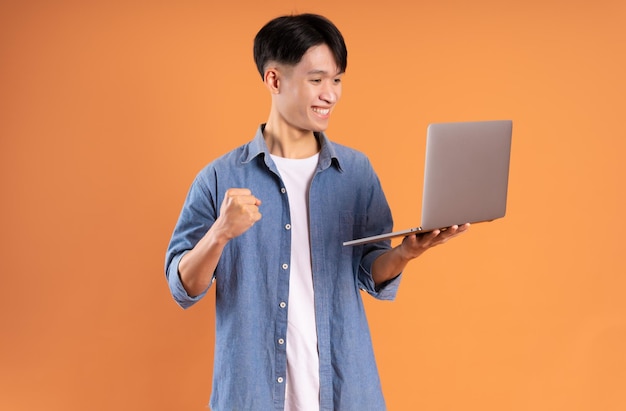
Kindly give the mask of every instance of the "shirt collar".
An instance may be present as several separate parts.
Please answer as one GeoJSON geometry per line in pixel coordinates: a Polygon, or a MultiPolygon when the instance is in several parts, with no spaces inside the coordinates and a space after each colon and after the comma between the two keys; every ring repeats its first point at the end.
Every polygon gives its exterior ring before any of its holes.
{"type": "MultiPolygon", "coordinates": [[[[254,139],[247,144],[242,156],[242,163],[248,163],[254,158],[262,154],[266,164],[271,170],[272,166],[272,162],[268,148],[263,135],[263,130],[266,124],[261,124],[257,130],[254,139]]],[[[336,153],[334,146],[323,132],[315,132],[315,136],[319,141],[321,146],[318,165],[320,170],[324,170],[334,164],[339,171],[342,171],[339,158],[336,153]]]]}

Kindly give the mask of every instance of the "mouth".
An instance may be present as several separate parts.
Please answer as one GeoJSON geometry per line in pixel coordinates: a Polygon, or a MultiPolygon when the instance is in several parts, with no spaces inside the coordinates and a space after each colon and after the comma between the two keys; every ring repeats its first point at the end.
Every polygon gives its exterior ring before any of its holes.
{"type": "Polygon", "coordinates": [[[330,108],[326,108],[314,107],[311,109],[316,113],[322,116],[328,116],[330,113],[330,108]]]}

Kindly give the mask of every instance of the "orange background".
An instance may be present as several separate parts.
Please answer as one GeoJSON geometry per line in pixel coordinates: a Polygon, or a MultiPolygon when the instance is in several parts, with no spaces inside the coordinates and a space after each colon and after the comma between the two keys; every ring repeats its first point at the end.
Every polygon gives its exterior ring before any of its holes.
{"type": "Polygon", "coordinates": [[[163,272],[164,253],[191,179],[209,160],[251,139],[258,124],[266,120],[270,101],[251,60],[253,34],[270,18],[292,12],[316,12],[329,16],[345,34],[350,55],[342,100],[327,131],[332,139],[367,152],[378,171],[400,229],[419,220],[422,172],[425,131],[429,122],[510,118],[515,121],[507,217],[492,223],[477,225],[463,237],[428,253],[408,267],[396,303],[366,300],[383,386],[390,410],[625,410],[626,406],[626,268],[622,236],[626,228],[624,214],[626,57],[626,2],[619,0],[575,1],[414,1],[229,1],[93,2],[67,1],[3,1],[0,7],[0,166],[1,170],[0,401],[1,410],[204,410],[210,394],[214,332],[214,293],[186,312],[171,300],[163,272]]]}

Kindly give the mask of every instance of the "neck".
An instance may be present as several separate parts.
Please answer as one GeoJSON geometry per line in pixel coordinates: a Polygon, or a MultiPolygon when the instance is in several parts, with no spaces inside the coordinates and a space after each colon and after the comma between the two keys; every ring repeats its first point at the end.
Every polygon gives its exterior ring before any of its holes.
{"type": "Polygon", "coordinates": [[[281,157],[296,159],[307,158],[316,154],[320,148],[318,140],[312,131],[308,130],[299,130],[286,124],[281,127],[268,121],[263,131],[264,138],[271,154],[281,157]]]}

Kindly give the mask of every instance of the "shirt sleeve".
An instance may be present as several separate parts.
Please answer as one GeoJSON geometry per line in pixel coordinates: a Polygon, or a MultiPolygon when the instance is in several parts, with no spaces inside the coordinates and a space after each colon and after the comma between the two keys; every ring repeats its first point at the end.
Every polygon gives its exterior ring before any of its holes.
{"type": "MultiPolygon", "coordinates": [[[[391,240],[383,241],[364,245],[363,252],[359,267],[359,286],[375,298],[382,300],[394,300],[401,280],[401,273],[396,277],[378,286],[376,286],[371,273],[371,269],[374,262],[377,258],[391,249],[391,240]]],[[[370,199],[367,210],[367,232],[376,233],[390,232],[393,228],[393,221],[391,212],[379,179],[370,164],[369,170],[371,186],[370,187],[370,199]]]]}
{"type": "Polygon", "coordinates": [[[192,184],[173,232],[166,254],[165,273],[171,293],[175,301],[183,308],[188,308],[197,302],[205,295],[207,290],[197,296],[189,296],[182,284],[178,269],[180,261],[185,254],[192,249],[211,227],[216,218],[216,209],[214,198],[206,177],[211,174],[206,168],[196,178],[192,184]]]}
{"type": "Polygon", "coordinates": [[[173,258],[170,264],[166,269],[166,275],[171,293],[175,301],[184,309],[188,308],[204,297],[208,289],[199,295],[193,297],[188,294],[183,285],[178,270],[178,266],[182,258],[187,252],[183,252],[173,258]]]}

